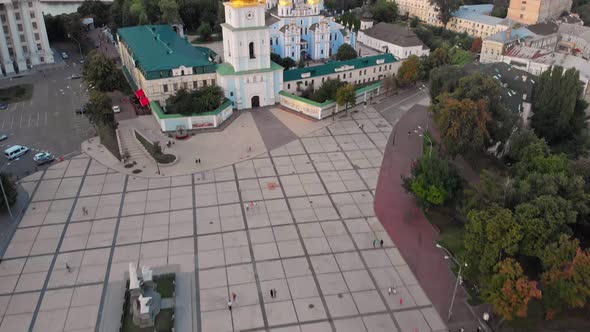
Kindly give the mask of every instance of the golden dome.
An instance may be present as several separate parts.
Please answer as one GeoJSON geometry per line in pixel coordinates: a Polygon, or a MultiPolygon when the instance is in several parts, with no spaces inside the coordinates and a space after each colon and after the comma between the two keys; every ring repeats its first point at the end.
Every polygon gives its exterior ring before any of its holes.
{"type": "Polygon", "coordinates": [[[263,1],[255,0],[230,0],[231,4],[236,7],[241,7],[254,6],[260,3],[264,3],[263,1]]]}
{"type": "Polygon", "coordinates": [[[291,6],[292,4],[292,0],[279,0],[279,5],[282,6],[291,6]]]}
{"type": "Polygon", "coordinates": [[[319,4],[321,0],[307,0],[307,4],[310,5],[315,5],[319,4]]]}

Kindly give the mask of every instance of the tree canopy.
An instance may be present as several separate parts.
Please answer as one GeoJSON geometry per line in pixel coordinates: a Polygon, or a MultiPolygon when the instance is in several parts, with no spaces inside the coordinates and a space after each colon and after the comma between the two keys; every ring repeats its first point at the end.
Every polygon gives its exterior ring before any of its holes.
{"type": "Polygon", "coordinates": [[[397,19],[398,13],[398,8],[396,3],[392,1],[382,0],[377,0],[371,7],[371,14],[373,15],[373,19],[379,22],[384,22],[393,23],[397,19]]]}
{"type": "Polygon", "coordinates": [[[168,98],[166,102],[166,109],[167,113],[188,115],[213,111],[219,107],[223,102],[225,98],[222,89],[216,85],[205,86],[195,90],[191,90],[181,89],[176,92],[176,94],[168,98]]]}
{"type": "Polygon", "coordinates": [[[351,45],[344,43],[339,47],[337,52],[336,55],[336,59],[340,61],[355,59],[357,58],[357,52],[351,45]]]}
{"type": "Polygon", "coordinates": [[[120,88],[124,82],[125,79],[113,60],[109,59],[101,53],[94,51],[87,56],[82,72],[84,80],[89,84],[91,84],[97,89],[101,91],[112,91],[120,88]]]}
{"type": "Polygon", "coordinates": [[[462,4],[461,0],[430,0],[430,3],[436,7],[438,11],[438,17],[441,21],[445,29],[452,16],[452,14],[457,11],[462,4]]]}
{"type": "Polygon", "coordinates": [[[401,84],[405,86],[415,84],[419,80],[423,78],[424,74],[422,63],[419,57],[415,55],[411,55],[403,62],[398,71],[397,76],[401,84]]]}
{"type": "Polygon", "coordinates": [[[318,89],[314,91],[310,98],[312,100],[317,102],[322,103],[328,100],[335,100],[338,89],[346,84],[338,79],[327,79],[318,89]]]}
{"type": "Polygon", "coordinates": [[[335,98],[336,102],[339,106],[343,106],[347,109],[349,105],[354,105],[356,102],[356,92],[353,85],[349,83],[342,86],[337,89],[335,98]]]}

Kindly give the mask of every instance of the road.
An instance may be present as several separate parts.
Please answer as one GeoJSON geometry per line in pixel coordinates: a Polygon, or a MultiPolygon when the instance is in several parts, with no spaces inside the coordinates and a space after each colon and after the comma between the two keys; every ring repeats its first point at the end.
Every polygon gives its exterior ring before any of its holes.
{"type": "MultiPolygon", "coordinates": [[[[6,166],[5,170],[19,177],[25,176],[38,169],[32,160],[33,155],[39,151],[48,151],[58,157],[62,156],[66,157],[79,151],[81,142],[90,137],[94,136],[94,130],[85,116],[76,114],[74,110],[81,107],[87,100],[86,87],[81,79],[74,80],[70,79],[72,74],[80,74],[82,68],[77,48],[72,45],[65,44],[56,46],[58,58],[63,50],[71,56],[66,61],[65,66],[49,69],[20,77],[0,81],[0,88],[21,84],[33,84],[33,94],[32,99],[8,105],[8,109],[0,111],[0,132],[6,134],[8,139],[0,143],[0,151],[16,144],[27,146],[31,148],[30,152],[17,160],[12,161],[6,166]]],[[[0,157],[0,166],[7,162],[5,157],[0,157]]],[[[45,165],[39,168],[49,167],[45,165]]]]}

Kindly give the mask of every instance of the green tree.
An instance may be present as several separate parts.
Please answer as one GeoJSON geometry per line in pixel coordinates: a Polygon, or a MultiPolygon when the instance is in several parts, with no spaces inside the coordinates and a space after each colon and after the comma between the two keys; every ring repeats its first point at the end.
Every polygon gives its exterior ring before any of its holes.
{"type": "Polygon", "coordinates": [[[286,57],[282,59],[282,66],[287,70],[297,66],[296,62],[291,58],[290,57],[286,57]]]}
{"type": "Polygon", "coordinates": [[[422,63],[419,57],[415,55],[411,55],[403,62],[398,71],[397,76],[400,82],[404,86],[413,85],[419,80],[423,78],[424,73],[422,63]]]}
{"type": "Polygon", "coordinates": [[[515,217],[518,223],[522,226],[523,236],[520,252],[522,254],[535,257],[540,257],[547,244],[556,241],[561,234],[571,232],[567,225],[576,222],[577,213],[573,208],[572,203],[562,197],[543,195],[534,199],[529,202],[518,205],[515,210],[515,217]]]}
{"type": "Polygon", "coordinates": [[[395,91],[398,89],[399,85],[397,79],[394,75],[388,75],[383,78],[383,86],[386,91],[386,94],[389,95],[391,91],[395,91]]]}
{"type": "Polygon", "coordinates": [[[590,252],[581,250],[577,239],[571,239],[566,235],[562,235],[557,242],[551,244],[545,249],[545,253],[543,257],[543,264],[547,269],[541,276],[544,292],[543,300],[547,311],[547,318],[550,319],[558,312],[566,308],[582,308],[589,305],[590,299],[590,252]]]}
{"type": "Polygon", "coordinates": [[[469,51],[460,48],[455,46],[449,50],[450,63],[456,65],[463,66],[474,61],[474,57],[472,53],[469,51]]]}
{"type": "Polygon", "coordinates": [[[472,210],[480,210],[493,205],[504,206],[506,194],[509,189],[510,179],[505,179],[489,170],[483,170],[480,175],[480,181],[473,184],[473,187],[466,188],[465,193],[466,199],[464,203],[464,211],[467,213],[472,210]]]}
{"type": "Polygon", "coordinates": [[[457,194],[462,189],[463,181],[456,168],[452,163],[440,157],[436,153],[433,155],[424,155],[416,162],[412,168],[410,177],[402,177],[402,185],[407,192],[412,192],[418,203],[423,209],[428,209],[434,206],[440,206],[447,205],[457,194]]]}
{"type": "Polygon", "coordinates": [[[345,43],[340,46],[336,54],[336,59],[340,61],[355,59],[357,58],[357,53],[355,49],[350,45],[345,43]]]}
{"type": "Polygon", "coordinates": [[[77,12],[83,17],[91,17],[94,19],[94,23],[96,27],[107,25],[110,21],[109,13],[110,5],[104,2],[96,0],[86,0],[78,7],[77,12]]]}
{"type": "Polygon", "coordinates": [[[176,0],[160,0],[159,5],[161,13],[161,21],[168,23],[175,23],[180,21],[180,17],[176,0]]]}
{"type": "Polygon", "coordinates": [[[84,79],[87,83],[95,86],[95,88],[101,91],[112,91],[120,88],[124,79],[120,70],[116,66],[115,62],[98,52],[94,51],[88,55],[82,71],[83,73],[84,79]]]}
{"type": "MultiPolygon", "coordinates": [[[[578,70],[571,68],[565,71],[561,66],[555,66],[541,74],[534,87],[532,99],[532,108],[533,114],[531,124],[535,131],[540,137],[545,138],[550,145],[569,139],[574,135],[579,133],[572,122],[573,118],[580,119],[575,113],[584,111],[576,108],[578,96],[581,90],[578,70]]],[[[583,116],[583,123],[585,123],[583,116]]]]}
{"type": "Polygon", "coordinates": [[[514,132],[510,138],[509,146],[507,154],[507,157],[511,160],[515,162],[521,160],[523,151],[529,145],[537,143],[540,139],[536,136],[533,130],[526,128],[522,128],[514,132]]]}
{"type": "Polygon", "coordinates": [[[470,99],[464,99],[458,100],[447,95],[443,95],[440,102],[434,107],[435,113],[434,119],[440,131],[442,143],[449,154],[454,157],[458,154],[464,154],[482,151],[486,146],[490,135],[487,128],[492,116],[486,109],[487,106],[484,101],[480,100],[476,102],[470,99]]]}
{"type": "Polygon", "coordinates": [[[438,17],[441,21],[446,29],[448,23],[452,17],[453,13],[457,11],[461,5],[461,0],[430,0],[430,3],[435,6],[438,11],[438,17]]]}
{"type": "Polygon", "coordinates": [[[465,74],[464,70],[461,67],[452,65],[445,65],[432,69],[430,73],[429,90],[432,102],[435,104],[439,101],[438,97],[444,93],[448,93],[452,94],[458,85],[460,80],[465,74]]]}
{"type": "Polygon", "coordinates": [[[212,111],[218,108],[222,104],[225,99],[222,89],[219,86],[215,85],[213,86],[205,86],[196,90],[190,91],[185,89],[181,89],[176,92],[176,94],[168,98],[166,102],[166,107],[167,113],[189,115],[212,111]]]}
{"type": "Polygon", "coordinates": [[[415,28],[418,27],[419,23],[419,18],[417,16],[413,16],[410,21],[410,23],[409,23],[411,28],[415,28]]]}
{"type": "Polygon", "coordinates": [[[138,24],[143,25],[148,24],[150,23],[147,14],[142,0],[132,0],[130,8],[130,12],[138,23],[138,24]]]}
{"type": "Polygon", "coordinates": [[[15,183],[13,177],[6,173],[0,173],[0,181],[2,181],[3,188],[6,195],[6,199],[0,197],[0,211],[7,211],[6,201],[8,200],[9,207],[15,204],[17,200],[18,194],[16,183],[15,183]]]}
{"type": "Polygon", "coordinates": [[[89,100],[84,106],[86,111],[85,114],[88,118],[91,123],[97,126],[116,127],[116,123],[112,109],[112,104],[110,99],[105,92],[95,90],[91,90],[89,96],[89,100]]]}
{"type": "Polygon", "coordinates": [[[328,100],[336,100],[336,94],[338,89],[346,84],[338,79],[327,79],[313,94],[311,97],[311,100],[322,103],[328,100]]]}
{"type": "Polygon", "coordinates": [[[494,311],[500,315],[503,319],[512,320],[517,317],[526,317],[528,312],[528,303],[533,299],[539,299],[542,297],[541,292],[537,287],[537,281],[531,281],[524,274],[522,267],[513,259],[509,258],[499,263],[495,268],[496,273],[491,279],[491,281],[484,290],[484,298],[492,304],[494,311]]]}
{"type": "Polygon", "coordinates": [[[349,105],[355,105],[356,101],[356,92],[353,85],[351,84],[347,84],[343,86],[338,88],[336,92],[336,96],[335,98],[336,102],[340,107],[344,106],[346,110],[348,109],[349,105]]]}
{"type": "Polygon", "coordinates": [[[477,54],[479,54],[481,51],[483,43],[483,41],[481,37],[478,37],[474,39],[471,45],[470,52],[477,54]]]}
{"type": "Polygon", "coordinates": [[[466,273],[473,277],[479,276],[483,281],[492,274],[494,266],[500,261],[507,257],[512,256],[518,253],[519,245],[523,236],[522,232],[522,228],[516,221],[512,212],[508,209],[502,208],[497,205],[491,205],[482,210],[473,210],[468,213],[464,241],[466,260],[468,264],[466,273]]]}
{"type": "Polygon", "coordinates": [[[197,30],[197,34],[199,35],[199,39],[202,41],[208,41],[211,39],[211,35],[212,33],[210,25],[207,22],[203,22],[199,27],[197,30]]]}
{"type": "Polygon", "coordinates": [[[370,11],[374,19],[378,22],[384,22],[393,23],[397,19],[398,13],[398,8],[395,2],[391,1],[383,0],[377,0],[371,7],[370,11]]]}

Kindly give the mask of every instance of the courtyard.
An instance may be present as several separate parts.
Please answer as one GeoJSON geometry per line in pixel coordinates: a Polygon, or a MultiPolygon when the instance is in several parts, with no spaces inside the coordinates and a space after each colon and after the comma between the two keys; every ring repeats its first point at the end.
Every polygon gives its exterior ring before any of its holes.
{"type": "MultiPolygon", "coordinates": [[[[177,266],[176,331],[445,331],[445,325],[408,266],[376,217],[373,208],[373,199],[382,159],[392,128],[380,113],[370,107],[310,132],[296,136],[290,142],[225,166],[178,176],[143,177],[119,173],[83,153],[24,179],[22,185],[31,194],[31,202],[0,263],[0,331],[91,331],[118,331],[123,297],[119,291],[129,262],[154,267],[177,266]],[[232,293],[237,293],[237,303],[230,312],[226,304],[232,293]],[[277,289],[277,297],[271,297],[269,289],[277,289]]],[[[265,147],[271,146],[269,133],[260,135],[265,147]]]]}

